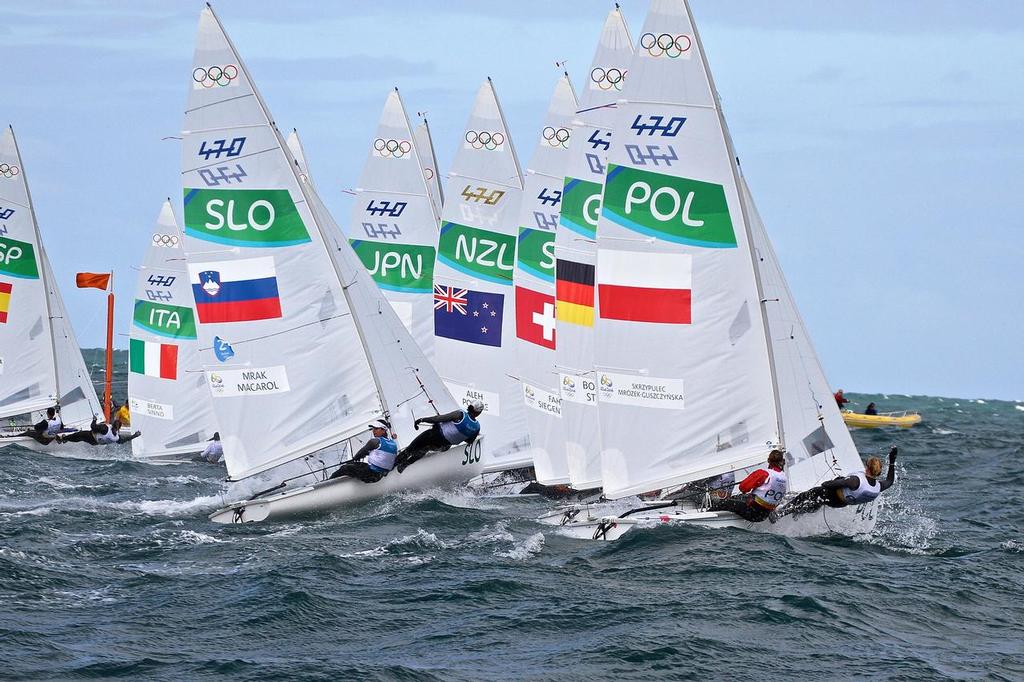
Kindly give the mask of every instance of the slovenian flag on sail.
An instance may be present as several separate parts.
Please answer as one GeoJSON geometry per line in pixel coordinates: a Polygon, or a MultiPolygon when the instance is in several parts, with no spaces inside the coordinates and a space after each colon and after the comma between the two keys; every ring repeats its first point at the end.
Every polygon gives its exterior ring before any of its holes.
{"type": "Polygon", "coordinates": [[[131,372],[143,375],[173,380],[177,378],[177,368],[178,346],[156,342],[148,342],[136,339],[130,339],[129,355],[129,368],[131,372]]]}
{"type": "Polygon", "coordinates": [[[283,317],[273,256],[239,260],[189,264],[190,281],[196,305],[196,310],[201,323],[243,322],[283,317]]]}
{"type": "Polygon", "coordinates": [[[692,257],[688,254],[664,253],[648,253],[599,249],[597,275],[598,280],[599,314],[601,318],[639,322],[675,324],[691,324],[691,303],[692,257]]]}

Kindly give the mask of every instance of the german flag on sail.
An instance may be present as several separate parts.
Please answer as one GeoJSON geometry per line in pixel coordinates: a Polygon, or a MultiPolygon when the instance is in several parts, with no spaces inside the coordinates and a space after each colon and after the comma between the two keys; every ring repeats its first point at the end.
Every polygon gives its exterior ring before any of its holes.
{"type": "Polygon", "coordinates": [[[593,265],[558,259],[556,263],[556,316],[559,321],[583,326],[592,327],[594,323],[594,300],[595,266],[593,265]]]}

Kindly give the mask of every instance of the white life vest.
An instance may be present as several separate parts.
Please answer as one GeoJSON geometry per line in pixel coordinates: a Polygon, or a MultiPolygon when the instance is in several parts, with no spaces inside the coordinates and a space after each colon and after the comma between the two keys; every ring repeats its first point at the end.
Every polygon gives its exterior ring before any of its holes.
{"type": "Polygon", "coordinates": [[[856,473],[848,474],[848,476],[856,476],[858,481],[858,485],[855,489],[844,488],[844,499],[848,505],[854,505],[867,503],[877,498],[881,491],[877,478],[873,484],[868,484],[866,475],[862,473],[856,473]]]}
{"type": "Polygon", "coordinates": [[[394,440],[386,437],[380,437],[378,447],[370,452],[367,456],[367,462],[376,467],[389,471],[394,468],[398,451],[397,444],[394,440]]]}
{"type": "Polygon", "coordinates": [[[766,481],[752,492],[758,504],[769,509],[774,509],[782,502],[787,490],[787,478],[785,473],[774,469],[767,469],[768,477],[766,481]]]}
{"type": "Polygon", "coordinates": [[[108,425],[107,433],[103,434],[96,434],[96,440],[98,444],[116,444],[119,440],[118,435],[113,430],[113,428],[108,425]]]}
{"type": "Polygon", "coordinates": [[[480,425],[478,421],[469,416],[468,412],[464,410],[462,417],[458,422],[442,422],[440,425],[441,431],[446,440],[453,445],[466,441],[480,431],[480,425]]]}
{"type": "Polygon", "coordinates": [[[51,437],[55,435],[60,432],[63,427],[62,421],[59,417],[55,417],[55,418],[47,421],[46,435],[51,437]]]}

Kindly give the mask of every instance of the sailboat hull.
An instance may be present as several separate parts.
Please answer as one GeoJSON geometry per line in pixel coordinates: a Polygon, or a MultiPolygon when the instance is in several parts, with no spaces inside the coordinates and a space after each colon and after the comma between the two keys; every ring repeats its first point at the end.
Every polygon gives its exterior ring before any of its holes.
{"type": "Polygon", "coordinates": [[[595,505],[563,507],[539,518],[539,522],[560,527],[562,534],[573,538],[606,541],[617,540],[632,529],[649,528],[665,524],[698,526],[712,528],[734,528],[793,537],[807,537],[834,534],[850,536],[868,533],[874,528],[877,503],[839,509],[827,508],[808,514],[784,517],[774,524],[768,522],[752,523],[730,512],[705,511],[686,505],[640,511],[623,517],[621,507],[616,509],[611,502],[595,505]]]}
{"type": "Polygon", "coordinates": [[[428,455],[401,472],[394,470],[378,482],[368,483],[346,477],[319,482],[305,487],[234,503],[211,514],[209,518],[215,523],[230,524],[272,521],[331,511],[399,492],[415,491],[452,483],[464,482],[483,473],[480,461],[480,441],[475,444],[428,455]]]}

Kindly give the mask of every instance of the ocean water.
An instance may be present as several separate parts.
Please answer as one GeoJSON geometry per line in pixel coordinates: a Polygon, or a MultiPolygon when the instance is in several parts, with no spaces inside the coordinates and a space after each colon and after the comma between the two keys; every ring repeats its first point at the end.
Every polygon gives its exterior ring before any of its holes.
{"type": "Polygon", "coordinates": [[[857,431],[861,453],[883,453],[891,442],[900,444],[897,485],[885,494],[877,530],[869,537],[792,539],[738,530],[662,527],[630,533],[615,544],[575,541],[533,520],[553,504],[539,499],[493,499],[448,489],[403,495],[304,522],[221,528],[205,518],[223,499],[222,469],[197,464],[159,467],[127,461],[127,453],[102,452],[103,459],[61,458],[13,448],[0,451],[0,678],[9,679],[281,680],[732,679],[1024,679],[1024,404],[924,397],[852,395],[861,407],[873,399],[884,409],[919,409],[926,421],[910,431],[857,431]]]}

